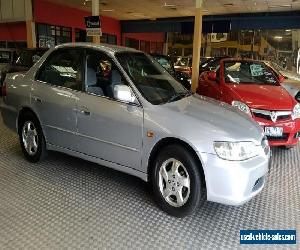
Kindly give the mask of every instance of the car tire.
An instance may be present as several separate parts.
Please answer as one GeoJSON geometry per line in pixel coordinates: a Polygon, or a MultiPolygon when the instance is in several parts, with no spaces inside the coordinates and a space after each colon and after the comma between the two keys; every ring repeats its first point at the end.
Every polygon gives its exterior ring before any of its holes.
{"type": "Polygon", "coordinates": [[[47,154],[45,139],[39,122],[35,115],[29,112],[25,113],[27,114],[22,115],[22,116],[19,123],[19,138],[22,150],[23,153],[25,157],[29,162],[36,163],[45,158],[47,154]]]}
{"type": "Polygon", "coordinates": [[[151,182],[155,200],[162,210],[171,215],[177,217],[184,217],[193,213],[197,209],[200,204],[201,198],[201,177],[199,169],[201,166],[190,151],[186,148],[177,144],[173,144],[163,148],[157,156],[153,165],[153,170],[151,173],[151,182]]]}

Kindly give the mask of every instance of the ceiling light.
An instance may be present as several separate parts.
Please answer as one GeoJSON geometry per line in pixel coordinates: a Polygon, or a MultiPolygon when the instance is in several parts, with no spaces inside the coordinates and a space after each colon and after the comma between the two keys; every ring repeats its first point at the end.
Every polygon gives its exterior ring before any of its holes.
{"type": "Polygon", "coordinates": [[[281,36],[274,36],[274,39],[281,40],[284,38],[281,36]]]}
{"type": "Polygon", "coordinates": [[[176,5],[174,4],[169,4],[165,2],[163,6],[161,7],[170,8],[176,8],[176,5]]]}
{"type": "Polygon", "coordinates": [[[284,4],[280,5],[281,4],[277,5],[269,5],[269,8],[290,8],[293,6],[290,4],[284,4]]]}
{"type": "Polygon", "coordinates": [[[103,12],[112,12],[116,10],[113,9],[103,9],[99,11],[103,12]]]}

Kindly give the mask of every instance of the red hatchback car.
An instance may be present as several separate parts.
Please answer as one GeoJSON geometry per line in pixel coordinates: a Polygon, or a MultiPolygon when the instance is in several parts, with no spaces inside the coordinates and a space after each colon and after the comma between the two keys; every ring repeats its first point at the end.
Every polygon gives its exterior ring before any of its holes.
{"type": "Polygon", "coordinates": [[[246,59],[222,59],[214,71],[205,72],[201,74],[197,91],[198,94],[213,98],[227,103],[236,107],[250,116],[262,126],[269,141],[270,146],[283,146],[290,148],[298,144],[300,136],[300,105],[296,101],[280,84],[279,79],[275,76],[270,68],[262,62],[246,59]]]}

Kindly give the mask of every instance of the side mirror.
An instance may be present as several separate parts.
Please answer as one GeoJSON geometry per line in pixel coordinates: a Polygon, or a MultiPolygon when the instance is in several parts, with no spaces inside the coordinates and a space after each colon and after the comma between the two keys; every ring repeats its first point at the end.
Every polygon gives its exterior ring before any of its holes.
{"type": "Polygon", "coordinates": [[[114,88],[114,98],[116,98],[118,100],[131,103],[136,103],[136,99],[129,86],[125,85],[115,85],[114,88]]]}
{"type": "Polygon", "coordinates": [[[207,78],[211,81],[217,81],[217,75],[215,71],[211,71],[207,73],[207,78]]]}
{"type": "Polygon", "coordinates": [[[282,83],[286,80],[284,76],[280,74],[278,78],[280,83],[282,83]]]}

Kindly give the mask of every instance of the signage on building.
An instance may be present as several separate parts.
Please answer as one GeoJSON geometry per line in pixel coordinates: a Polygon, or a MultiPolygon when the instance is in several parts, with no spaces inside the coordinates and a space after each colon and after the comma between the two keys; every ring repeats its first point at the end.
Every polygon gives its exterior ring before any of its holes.
{"type": "Polygon", "coordinates": [[[102,36],[101,23],[100,16],[87,16],[89,17],[85,17],[85,21],[86,27],[87,36],[102,36]]]}
{"type": "Polygon", "coordinates": [[[211,33],[211,42],[220,42],[227,41],[228,34],[226,33],[211,33]]]}

